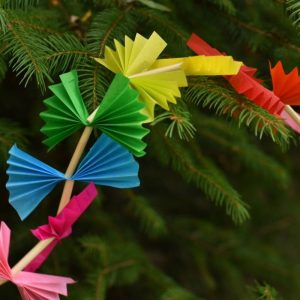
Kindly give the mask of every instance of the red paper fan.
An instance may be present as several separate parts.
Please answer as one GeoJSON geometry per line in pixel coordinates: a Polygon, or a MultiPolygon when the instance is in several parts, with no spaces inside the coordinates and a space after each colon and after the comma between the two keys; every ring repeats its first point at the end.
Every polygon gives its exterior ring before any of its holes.
{"type": "Polygon", "coordinates": [[[272,68],[270,65],[270,71],[272,79],[274,93],[279,97],[282,102],[289,105],[300,105],[300,77],[298,73],[298,68],[296,67],[289,73],[285,73],[281,61],[280,61],[272,68]]]}
{"type": "MultiPolygon", "coordinates": [[[[224,76],[225,78],[232,86],[238,93],[243,95],[268,111],[272,114],[276,115],[280,115],[283,110],[285,105],[278,96],[276,93],[276,95],[271,91],[261,85],[262,81],[254,77],[256,69],[243,65],[240,71],[237,75],[229,76],[224,76]]],[[[193,51],[199,55],[221,55],[224,54],[212,47],[202,39],[195,34],[193,34],[187,42],[187,44],[193,51]]]]}

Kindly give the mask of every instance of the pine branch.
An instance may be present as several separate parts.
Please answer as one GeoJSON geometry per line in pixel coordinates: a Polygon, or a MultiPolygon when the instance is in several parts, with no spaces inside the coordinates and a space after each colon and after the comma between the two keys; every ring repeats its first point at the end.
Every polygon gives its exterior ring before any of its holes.
{"type": "Polygon", "coordinates": [[[130,189],[127,194],[127,195],[130,200],[128,204],[128,208],[131,213],[132,211],[134,215],[138,220],[140,224],[143,231],[147,233],[150,237],[164,235],[167,231],[166,223],[162,217],[150,204],[144,197],[134,194],[130,189]]]}
{"type": "Polygon", "coordinates": [[[2,8],[0,6],[0,32],[6,33],[4,32],[6,32],[7,24],[8,20],[7,22],[7,15],[6,11],[2,8]]]}
{"type": "Polygon", "coordinates": [[[163,292],[160,298],[162,300],[198,300],[201,299],[192,294],[188,291],[179,287],[172,287],[163,292]]]}
{"type": "MultiPolygon", "coordinates": [[[[19,143],[17,144],[21,146],[25,144],[26,144],[25,132],[24,131],[18,124],[7,119],[0,119],[0,158],[1,162],[5,162],[8,156],[8,152],[11,147],[14,143],[19,143]]],[[[0,164],[3,166],[6,164],[0,164]]]]}
{"type": "MultiPolygon", "coordinates": [[[[96,57],[102,57],[106,45],[112,45],[113,39],[124,39],[124,35],[132,32],[135,25],[134,20],[129,15],[132,6],[128,6],[125,10],[122,11],[118,9],[110,9],[104,10],[96,15],[94,18],[87,35],[87,48],[89,52],[93,53],[92,55],[96,57]]],[[[107,80],[104,79],[103,72],[103,68],[91,58],[91,62],[87,64],[78,65],[78,69],[82,69],[82,78],[86,81],[82,87],[89,105],[91,106],[92,110],[96,109],[103,96],[103,91],[107,85],[107,80]]]]}
{"type": "Polygon", "coordinates": [[[290,14],[289,17],[293,20],[293,24],[297,27],[299,27],[300,25],[300,1],[298,0],[288,0],[286,1],[287,5],[287,12],[291,13],[290,14]]]}
{"type": "Polygon", "coordinates": [[[77,66],[81,64],[85,64],[87,59],[91,61],[91,53],[87,52],[86,47],[73,35],[68,33],[61,35],[51,35],[45,39],[45,45],[47,48],[47,53],[45,59],[49,65],[49,69],[51,72],[51,74],[59,74],[64,72],[69,69],[77,68],[77,66]]]}
{"type": "Polygon", "coordinates": [[[264,175],[267,180],[272,182],[275,181],[280,187],[287,187],[290,182],[290,177],[286,168],[269,155],[267,155],[259,149],[257,145],[253,144],[248,138],[248,133],[240,128],[237,128],[235,124],[229,123],[222,119],[204,115],[199,112],[194,111],[193,116],[194,124],[196,125],[198,134],[201,138],[199,139],[200,143],[207,148],[208,148],[217,155],[219,154],[221,148],[223,156],[227,151],[229,157],[234,157],[235,161],[239,161],[248,168],[256,172],[260,175],[264,175]]]}
{"type": "Polygon", "coordinates": [[[292,131],[284,124],[282,120],[270,114],[262,108],[258,106],[244,97],[234,92],[229,86],[225,87],[221,80],[217,81],[204,77],[199,77],[199,78],[191,80],[190,85],[184,97],[185,100],[192,103],[215,110],[217,115],[222,115],[226,114],[238,120],[238,126],[245,125],[255,132],[253,133],[261,139],[265,135],[270,136],[275,143],[279,144],[282,148],[286,148],[289,144],[292,137],[292,131]]]}
{"type": "Polygon", "coordinates": [[[42,36],[31,30],[29,30],[18,24],[9,23],[8,28],[8,32],[2,36],[2,40],[9,46],[5,49],[4,55],[8,55],[11,59],[10,60],[10,64],[18,76],[22,75],[21,84],[23,81],[26,86],[33,76],[35,77],[37,84],[41,89],[44,92],[46,87],[45,79],[52,81],[46,64],[43,58],[45,51],[45,44],[44,46],[42,36]]]}
{"type": "Polygon", "coordinates": [[[199,297],[198,297],[188,290],[180,286],[179,284],[166,274],[152,264],[148,262],[144,270],[144,274],[147,280],[153,283],[153,285],[161,290],[160,297],[161,300],[205,300],[199,297]]]}
{"type": "Polygon", "coordinates": [[[189,146],[185,145],[180,141],[166,138],[162,133],[161,130],[156,128],[151,136],[151,151],[154,151],[156,157],[165,165],[171,165],[173,169],[179,173],[187,182],[190,182],[200,189],[212,200],[218,205],[224,205],[226,208],[226,213],[231,216],[234,222],[241,223],[250,217],[247,209],[247,205],[240,199],[240,195],[233,189],[222,174],[220,170],[218,170],[208,158],[203,156],[199,148],[197,158],[195,151],[192,151],[189,146]]]}
{"type": "Polygon", "coordinates": [[[176,132],[178,137],[183,140],[188,140],[194,137],[196,129],[191,120],[191,115],[187,107],[183,101],[179,101],[176,105],[170,105],[170,111],[165,112],[160,114],[156,116],[154,121],[150,124],[153,126],[161,122],[169,124],[165,133],[166,136],[172,138],[176,132]]]}
{"type": "Polygon", "coordinates": [[[39,0],[1,0],[0,3],[0,7],[6,9],[20,9],[27,10],[27,9],[37,5],[39,2],[39,0]]]}
{"type": "Polygon", "coordinates": [[[1,54],[1,49],[0,52],[0,83],[5,77],[7,69],[7,65],[4,59],[4,58],[1,54]]]}
{"type": "Polygon", "coordinates": [[[231,15],[235,15],[237,11],[237,10],[234,3],[230,0],[209,0],[209,2],[211,2],[219,7],[223,10],[227,12],[227,13],[231,15]]]}
{"type": "Polygon", "coordinates": [[[255,288],[253,288],[253,291],[256,296],[255,300],[281,300],[281,297],[280,297],[275,289],[266,283],[262,284],[257,283],[255,288]]]}
{"type": "Polygon", "coordinates": [[[131,284],[137,281],[140,275],[141,269],[141,264],[143,259],[143,255],[139,247],[130,242],[123,242],[122,247],[119,247],[120,240],[108,239],[101,239],[96,236],[86,236],[80,240],[86,252],[90,258],[94,260],[94,264],[90,271],[90,281],[95,287],[95,293],[96,299],[104,299],[105,292],[108,287],[127,284],[131,284]],[[95,256],[96,252],[99,255],[95,256]]]}
{"type": "Polygon", "coordinates": [[[171,54],[176,57],[177,56],[184,56],[190,54],[190,52],[187,47],[186,44],[189,34],[185,30],[178,22],[172,21],[172,14],[166,13],[161,12],[156,10],[145,8],[138,8],[138,7],[134,9],[133,13],[139,25],[139,29],[140,28],[150,29],[145,32],[151,32],[154,30],[159,33],[168,44],[167,50],[169,55],[171,54]]]}

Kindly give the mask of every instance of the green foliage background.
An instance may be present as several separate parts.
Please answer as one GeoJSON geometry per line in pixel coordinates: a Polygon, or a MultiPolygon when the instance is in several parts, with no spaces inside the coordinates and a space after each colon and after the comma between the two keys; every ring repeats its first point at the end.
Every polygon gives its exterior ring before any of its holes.
{"type": "MultiPolygon", "coordinates": [[[[300,167],[298,137],[278,119],[236,93],[223,78],[199,77],[189,79],[190,87],[184,90],[182,99],[168,112],[157,110],[157,119],[150,125],[151,133],[148,139],[147,156],[139,160],[141,167],[141,188],[132,190],[99,189],[100,196],[75,227],[73,235],[59,245],[40,271],[73,277],[79,282],[70,288],[69,300],[102,299],[185,300],[194,299],[223,300],[278,299],[299,299],[300,289],[299,239],[300,212],[298,176],[300,167]]],[[[184,44],[192,32],[197,33],[215,47],[258,69],[267,87],[271,88],[268,66],[282,60],[288,71],[298,64],[300,56],[299,23],[299,1],[261,0],[192,0],[156,1],[171,11],[153,8],[154,1],[96,0],[74,1],[0,0],[0,111],[1,205],[0,216],[13,230],[11,265],[21,258],[36,242],[28,230],[46,222],[49,212],[54,215],[60,195],[61,186],[54,191],[28,220],[22,223],[7,202],[5,163],[10,146],[15,142],[40,159],[61,170],[65,169],[78,139],[75,135],[49,153],[41,143],[43,137],[39,130],[43,124],[38,115],[44,108],[42,100],[50,94],[46,86],[58,81],[58,75],[73,68],[78,69],[82,93],[90,110],[98,106],[112,78],[112,74],[94,61],[91,57],[102,56],[106,45],[112,45],[114,37],[123,42],[125,34],[133,38],[136,32],[149,36],[155,29],[168,43],[164,57],[194,55],[184,44]]],[[[19,297],[14,286],[8,284],[1,287],[1,299],[15,299],[19,297]]]]}

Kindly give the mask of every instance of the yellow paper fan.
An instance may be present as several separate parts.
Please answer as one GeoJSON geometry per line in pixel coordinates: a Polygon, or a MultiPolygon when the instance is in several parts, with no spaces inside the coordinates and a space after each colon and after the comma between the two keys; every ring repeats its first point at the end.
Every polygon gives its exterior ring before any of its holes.
{"type": "Polygon", "coordinates": [[[154,108],[156,103],[165,109],[169,110],[168,102],[176,103],[176,98],[181,96],[179,88],[187,86],[186,75],[233,75],[238,73],[241,63],[233,60],[232,57],[222,56],[209,57],[203,56],[199,56],[169,59],[157,59],[167,45],[165,41],[154,31],[148,40],[139,34],[136,34],[134,41],[125,35],[125,41],[123,46],[119,41],[114,40],[115,46],[115,51],[106,46],[105,49],[104,58],[95,58],[95,60],[110,70],[115,73],[121,73],[128,77],[132,86],[139,92],[141,100],[145,101],[145,109],[144,113],[149,116],[149,121],[154,120],[154,108]]]}
{"type": "Polygon", "coordinates": [[[154,116],[154,108],[156,103],[167,110],[169,109],[168,102],[176,103],[176,98],[181,96],[179,88],[187,86],[187,82],[185,74],[181,67],[181,63],[175,64],[154,70],[152,66],[167,45],[165,41],[154,31],[148,40],[139,34],[136,34],[134,41],[125,35],[125,46],[116,40],[114,40],[115,46],[115,51],[106,46],[103,60],[100,58],[95,58],[95,60],[115,73],[121,73],[128,77],[132,86],[140,93],[140,97],[145,103],[145,112],[149,117],[149,121],[153,120],[154,116]]]}

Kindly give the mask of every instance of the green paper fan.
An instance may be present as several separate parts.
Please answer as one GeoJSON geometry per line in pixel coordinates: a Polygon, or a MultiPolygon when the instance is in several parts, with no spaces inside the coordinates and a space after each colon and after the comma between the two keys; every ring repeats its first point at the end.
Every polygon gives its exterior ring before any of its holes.
{"type": "Polygon", "coordinates": [[[40,116],[46,123],[40,131],[49,137],[42,142],[45,144],[51,149],[57,144],[81,128],[88,124],[87,120],[88,114],[79,90],[77,71],[71,71],[60,76],[62,83],[49,86],[49,88],[55,95],[43,101],[48,109],[40,114],[40,116]]]}
{"type": "Polygon", "coordinates": [[[92,122],[88,121],[89,114],[85,106],[79,90],[77,71],[71,71],[60,76],[62,83],[53,85],[49,87],[55,95],[43,101],[48,109],[40,114],[45,123],[41,130],[47,137],[43,142],[51,149],[60,142],[78,130],[85,126],[90,126],[100,130],[125,147],[136,156],[143,156],[146,143],[141,140],[149,131],[141,125],[148,118],[140,112],[144,107],[143,103],[138,101],[138,93],[129,87],[129,80],[121,74],[116,75],[99,107],[95,113],[92,122]]]}

